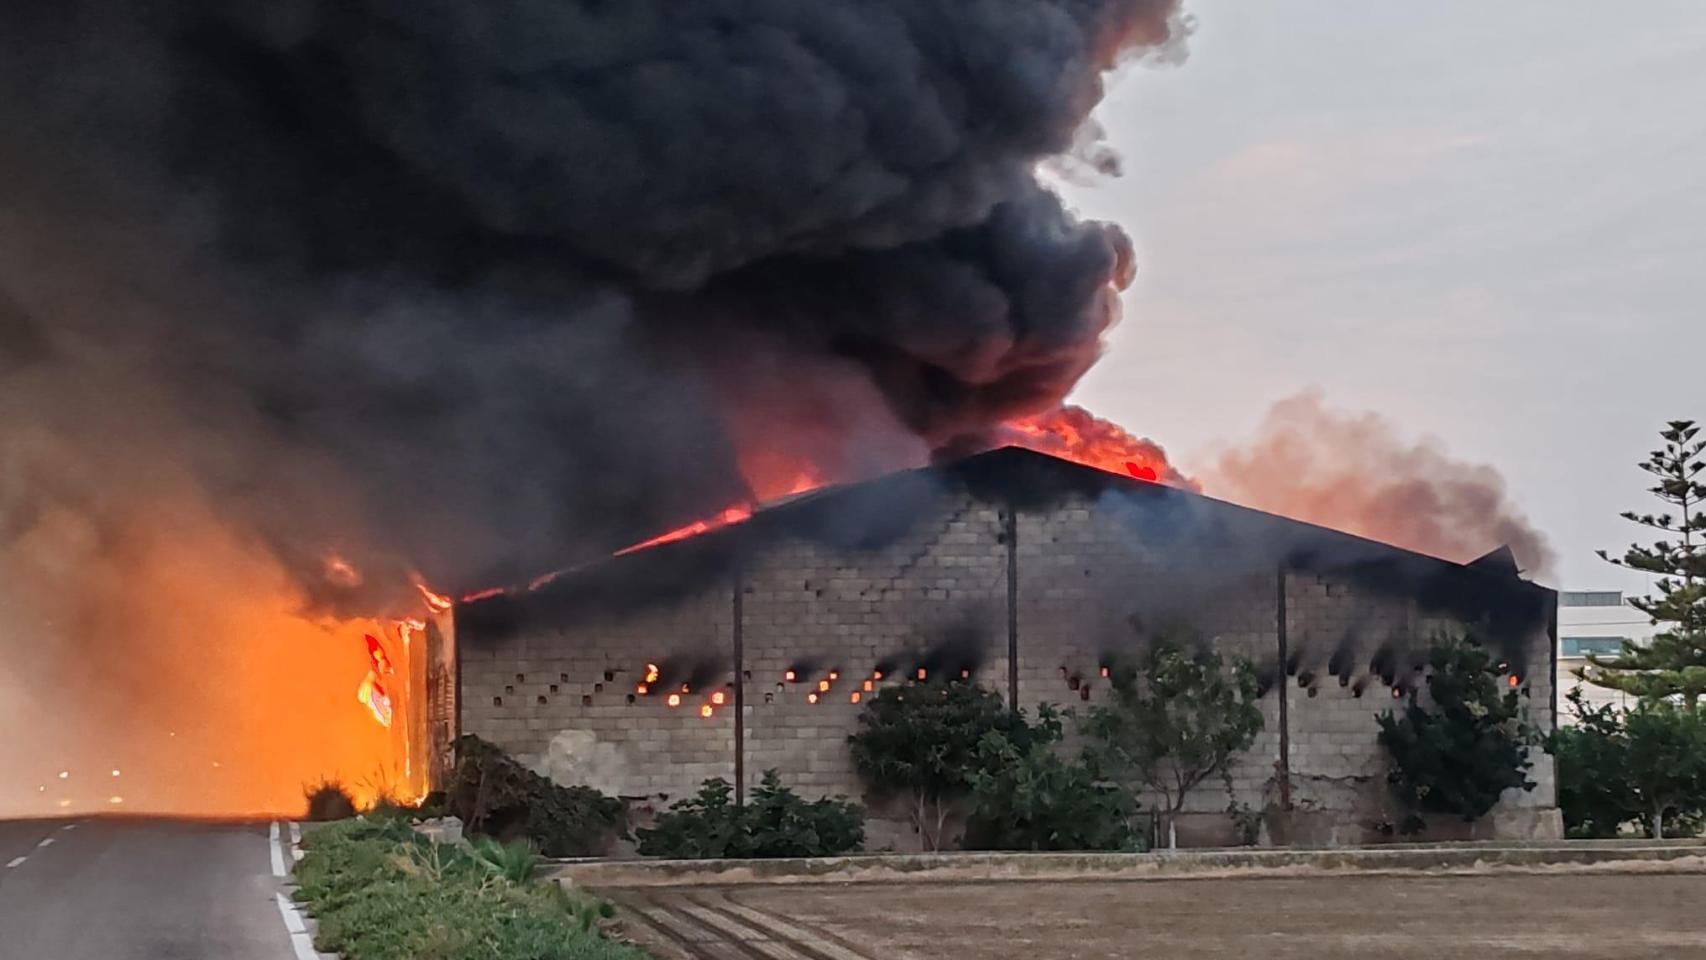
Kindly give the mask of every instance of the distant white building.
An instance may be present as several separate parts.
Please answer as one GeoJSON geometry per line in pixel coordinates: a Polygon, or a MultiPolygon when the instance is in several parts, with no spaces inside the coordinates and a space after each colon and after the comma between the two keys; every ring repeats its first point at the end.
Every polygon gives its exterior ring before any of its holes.
{"type": "Polygon", "coordinates": [[[1560,724],[1574,723],[1574,713],[1563,694],[1580,686],[1588,703],[1633,706],[1634,697],[1619,691],[1584,683],[1576,678],[1575,671],[1585,666],[1589,655],[1611,656],[1620,652],[1624,639],[1645,645],[1658,630],[1647,615],[1631,605],[1621,591],[1565,591],[1559,593],[1557,682],[1560,724]]]}

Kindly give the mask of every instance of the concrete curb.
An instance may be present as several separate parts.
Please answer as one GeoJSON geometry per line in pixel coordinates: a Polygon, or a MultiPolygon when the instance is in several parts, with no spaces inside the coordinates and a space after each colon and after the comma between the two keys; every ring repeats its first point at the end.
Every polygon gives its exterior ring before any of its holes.
{"type": "Polygon", "coordinates": [[[571,861],[558,863],[546,871],[547,876],[569,885],[600,888],[762,884],[834,884],[880,882],[980,882],[1054,880],[1158,880],[1196,877],[1322,875],[1363,872],[1456,874],[1460,873],[1568,871],[1706,873],[1706,845],[1697,842],[1481,844],[1307,850],[1289,849],[1183,851],[1137,854],[1109,853],[966,853],[910,855],[867,855],[813,859],[747,860],[571,861]]]}

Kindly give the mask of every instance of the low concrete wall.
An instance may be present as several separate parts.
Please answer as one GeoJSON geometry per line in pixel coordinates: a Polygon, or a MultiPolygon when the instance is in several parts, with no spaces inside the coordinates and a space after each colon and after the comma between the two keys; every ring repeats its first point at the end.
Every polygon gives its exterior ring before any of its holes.
{"type": "Polygon", "coordinates": [[[1168,879],[1206,876],[1357,872],[1361,871],[1455,873],[1508,869],[1578,868],[1706,873],[1706,842],[1691,840],[1670,842],[1618,841],[1529,844],[1391,845],[1368,849],[1296,850],[1249,849],[1145,853],[962,853],[923,855],[869,855],[807,859],[750,860],[568,861],[554,865],[548,875],[568,885],[602,888],[792,883],[929,882],[988,882],[1013,880],[1168,879]]]}

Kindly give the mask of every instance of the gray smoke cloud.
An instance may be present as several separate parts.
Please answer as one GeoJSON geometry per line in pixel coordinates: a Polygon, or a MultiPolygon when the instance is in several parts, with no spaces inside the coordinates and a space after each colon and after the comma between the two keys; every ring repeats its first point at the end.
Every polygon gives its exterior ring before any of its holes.
{"type": "Polygon", "coordinates": [[[1323,525],[1453,561],[1468,562],[1501,546],[1508,546],[1528,576],[1549,579],[1556,557],[1547,540],[1512,501],[1502,476],[1492,467],[1455,458],[1435,441],[1407,439],[1391,422],[1374,413],[1356,413],[1330,408],[1319,391],[1308,391],[1280,401],[1271,408],[1252,441],[1226,451],[1200,472],[1212,494],[1250,507],[1323,525]]]}
{"type": "Polygon", "coordinates": [[[1174,0],[283,0],[259,5],[178,0],[16,0],[0,16],[0,401],[0,544],[22,542],[36,517],[72,507],[100,524],[186,486],[310,582],[334,551],[367,574],[331,600],[371,608],[413,568],[446,590],[481,587],[552,568],[724,505],[746,493],[740,451],[764,445],[846,478],[918,461],[954,438],[1057,403],[1094,359],[1132,269],[1130,243],[1114,226],[1076,220],[1034,177],[1039,161],[1085,148],[1081,132],[1109,68],[1142,51],[1175,57],[1186,31],[1174,0]]]}

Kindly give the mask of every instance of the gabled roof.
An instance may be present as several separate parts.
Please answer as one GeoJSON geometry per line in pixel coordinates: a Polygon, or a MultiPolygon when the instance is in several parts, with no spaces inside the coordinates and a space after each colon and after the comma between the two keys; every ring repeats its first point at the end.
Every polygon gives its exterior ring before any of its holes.
{"type": "Polygon", "coordinates": [[[684,592],[724,579],[769,543],[789,537],[810,539],[854,551],[876,547],[900,537],[947,492],[958,491],[1023,512],[1047,509],[1076,495],[1095,500],[1112,495],[1120,520],[1141,528],[1143,537],[1170,539],[1182,547],[1220,546],[1247,559],[1250,570],[1279,568],[1344,576],[1383,590],[1396,591],[1470,621],[1489,616],[1518,616],[1526,623],[1544,615],[1554,593],[1517,578],[1514,565],[1483,559],[1467,566],[1316,525],[1254,510],[1192,492],[1105,471],[1020,447],[1003,447],[947,463],[892,473],[868,481],[828,486],[764,506],[744,521],[568,570],[528,592],[501,594],[458,606],[458,621],[503,620],[525,606],[534,614],[573,610],[589,603],[608,608],[656,603],[660,595],[684,592]]]}

